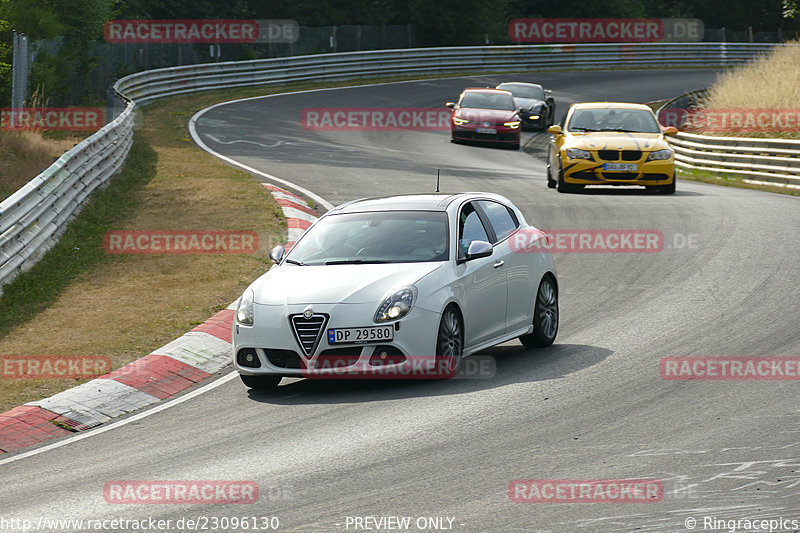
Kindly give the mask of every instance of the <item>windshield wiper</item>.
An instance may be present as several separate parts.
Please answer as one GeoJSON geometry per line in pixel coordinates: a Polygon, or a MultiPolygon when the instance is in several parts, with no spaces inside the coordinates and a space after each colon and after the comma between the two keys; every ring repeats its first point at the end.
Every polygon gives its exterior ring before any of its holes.
{"type": "Polygon", "coordinates": [[[307,266],[306,263],[305,263],[301,261],[297,261],[292,259],[285,259],[285,262],[292,264],[294,264],[300,266],[307,266]]]}
{"type": "Polygon", "coordinates": [[[570,126],[569,131],[583,131],[585,132],[590,131],[601,131],[596,129],[581,127],[571,127],[570,126]]]}
{"type": "Polygon", "coordinates": [[[329,261],[325,262],[325,265],[333,265],[356,264],[377,264],[388,263],[391,261],[382,260],[356,259],[350,259],[346,260],[339,260],[329,261]]]}
{"type": "Polygon", "coordinates": [[[646,133],[639,130],[635,130],[616,128],[603,128],[605,129],[595,130],[598,131],[603,131],[620,132],[641,133],[646,133]]]}

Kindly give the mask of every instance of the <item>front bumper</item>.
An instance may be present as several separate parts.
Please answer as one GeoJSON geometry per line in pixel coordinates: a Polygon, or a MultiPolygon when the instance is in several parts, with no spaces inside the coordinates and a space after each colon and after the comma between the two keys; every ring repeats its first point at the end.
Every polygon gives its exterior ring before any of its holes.
{"type": "Polygon", "coordinates": [[[567,159],[563,153],[563,173],[564,181],[571,184],[592,185],[626,185],[655,186],[668,185],[674,181],[674,162],[672,158],[665,160],[645,161],[644,157],[638,161],[615,161],[622,163],[635,163],[638,167],[636,171],[613,171],[603,170],[603,165],[609,161],[598,160],[595,155],[595,160],[577,159],[567,159]]]}
{"type": "Polygon", "coordinates": [[[510,144],[517,145],[520,141],[520,128],[511,128],[501,125],[491,125],[487,127],[496,129],[496,133],[490,134],[475,131],[486,126],[469,124],[460,126],[453,125],[451,129],[451,136],[453,140],[510,144]]]}
{"type": "Polygon", "coordinates": [[[327,320],[321,332],[318,343],[309,356],[296,338],[289,316],[302,313],[306,305],[254,305],[254,326],[233,325],[233,361],[235,370],[245,375],[278,375],[288,377],[349,377],[374,375],[379,378],[384,374],[402,376],[413,365],[425,360],[435,360],[435,350],[440,314],[415,306],[407,316],[393,323],[394,331],[392,341],[379,340],[358,344],[329,344],[327,336],[327,329],[375,326],[373,319],[377,304],[313,304],[314,314],[327,316],[327,320]],[[237,356],[247,353],[258,358],[256,367],[237,356]],[[390,352],[388,359],[380,359],[378,352],[390,352]],[[404,356],[402,362],[395,362],[401,358],[397,354],[404,356]]]}
{"type": "Polygon", "coordinates": [[[528,112],[520,114],[521,122],[523,127],[539,127],[543,129],[547,126],[547,112],[542,112],[541,114],[531,113],[526,113],[528,112]]]}

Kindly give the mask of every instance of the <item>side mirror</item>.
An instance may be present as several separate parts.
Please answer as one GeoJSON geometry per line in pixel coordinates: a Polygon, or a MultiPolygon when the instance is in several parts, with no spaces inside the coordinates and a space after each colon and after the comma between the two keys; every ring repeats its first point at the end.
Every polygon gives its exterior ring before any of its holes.
{"type": "Polygon", "coordinates": [[[672,126],[671,126],[664,128],[664,134],[668,136],[672,136],[677,135],[678,131],[679,131],[676,127],[672,126]]]}
{"type": "Polygon", "coordinates": [[[560,126],[558,125],[552,125],[548,128],[547,132],[555,135],[559,135],[562,134],[562,130],[560,126]]]}
{"type": "Polygon", "coordinates": [[[285,249],[282,245],[278,245],[273,248],[270,252],[269,256],[272,261],[276,264],[280,262],[283,258],[285,254],[285,249]]]}
{"type": "Polygon", "coordinates": [[[491,256],[493,252],[492,246],[488,241],[476,240],[470,242],[468,249],[465,255],[465,259],[469,260],[491,256]]]}
{"type": "Polygon", "coordinates": [[[517,111],[517,113],[521,115],[523,113],[527,111],[525,108],[520,107],[517,111]]]}
{"type": "Polygon", "coordinates": [[[444,105],[449,108],[454,109],[456,104],[453,102],[448,102],[444,105]]]}
{"type": "Polygon", "coordinates": [[[552,90],[544,89],[544,90],[545,95],[549,95],[548,96],[552,94],[552,90]]]}

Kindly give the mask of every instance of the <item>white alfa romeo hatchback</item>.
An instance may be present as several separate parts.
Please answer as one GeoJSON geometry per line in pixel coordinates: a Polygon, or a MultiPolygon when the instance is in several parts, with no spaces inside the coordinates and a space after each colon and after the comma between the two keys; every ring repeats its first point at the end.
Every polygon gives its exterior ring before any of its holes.
{"type": "Polygon", "coordinates": [[[418,376],[419,361],[429,363],[445,377],[452,376],[462,357],[517,337],[528,347],[552,345],[558,330],[558,283],[551,256],[537,241],[548,237],[526,222],[521,212],[505,197],[487,193],[409,195],[357,200],[339,206],[319,218],[288,252],[278,246],[269,254],[276,265],[249,286],[240,299],[233,327],[233,364],[248,388],[275,388],[283,377],[368,376],[418,376]]]}

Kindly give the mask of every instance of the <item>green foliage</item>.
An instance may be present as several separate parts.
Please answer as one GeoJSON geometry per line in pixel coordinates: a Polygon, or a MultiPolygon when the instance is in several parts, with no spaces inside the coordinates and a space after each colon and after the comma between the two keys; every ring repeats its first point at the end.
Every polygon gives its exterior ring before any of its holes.
{"type": "MultiPolygon", "coordinates": [[[[749,26],[756,32],[783,29],[787,36],[800,28],[800,0],[608,0],[597,2],[578,0],[462,0],[453,3],[435,0],[255,0],[65,0],[0,0],[0,105],[8,105],[10,98],[10,61],[11,29],[25,32],[31,40],[63,38],[60,52],[39,55],[33,69],[32,87],[41,84],[52,105],[77,104],[87,97],[88,78],[96,63],[90,52],[94,43],[102,39],[103,24],[110,19],[293,19],[301,26],[319,27],[323,26],[405,24],[413,25],[417,43],[422,46],[484,45],[508,43],[507,26],[510,19],[527,17],[560,18],[700,18],[708,29],[725,27],[728,31],[742,32],[749,26]]],[[[259,56],[253,47],[244,47],[238,55],[240,59],[259,56]]]]}
{"type": "Polygon", "coordinates": [[[0,3],[0,104],[4,104],[11,101],[11,88],[12,78],[11,63],[12,51],[11,47],[6,41],[6,34],[11,35],[10,26],[7,20],[2,19],[3,15],[2,9],[3,3],[0,3]]]}
{"type": "Polygon", "coordinates": [[[12,29],[26,34],[31,40],[48,39],[58,36],[64,31],[65,27],[59,21],[56,13],[50,9],[49,4],[41,0],[5,0],[5,10],[12,29]]]}
{"type": "Polygon", "coordinates": [[[69,97],[72,87],[70,80],[75,71],[74,67],[67,55],[63,54],[53,55],[41,50],[32,66],[29,81],[29,87],[39,91],[42,105],[51,105],[60,106],[69,104],[69,97]]]}

